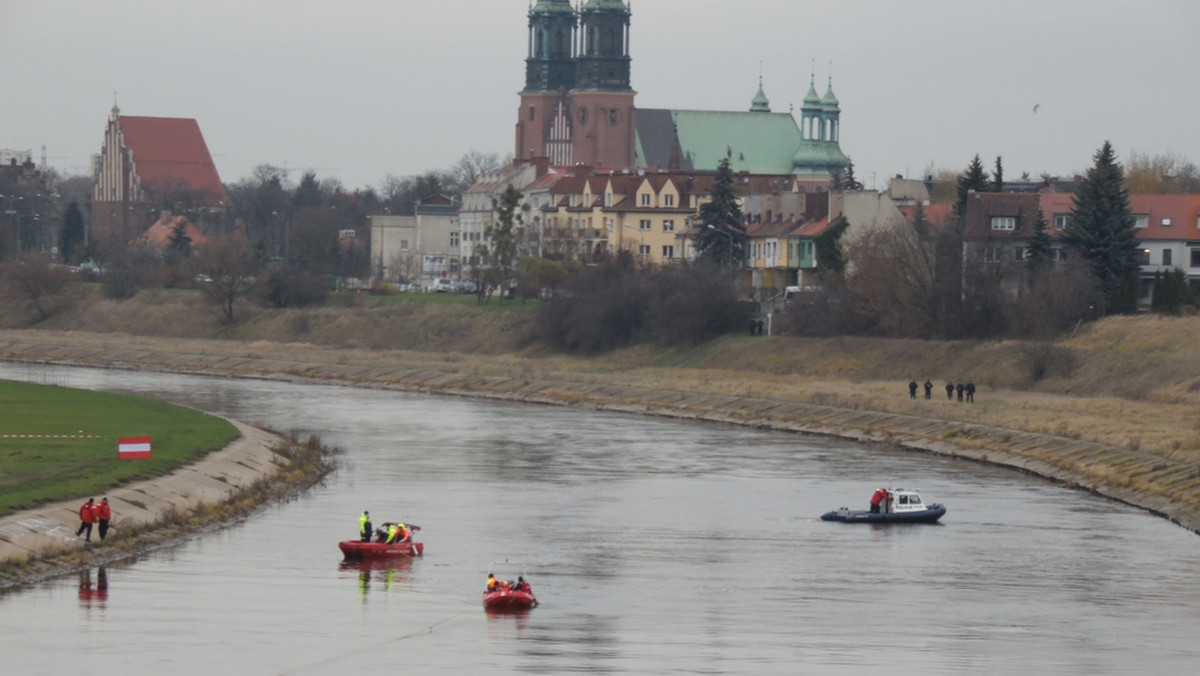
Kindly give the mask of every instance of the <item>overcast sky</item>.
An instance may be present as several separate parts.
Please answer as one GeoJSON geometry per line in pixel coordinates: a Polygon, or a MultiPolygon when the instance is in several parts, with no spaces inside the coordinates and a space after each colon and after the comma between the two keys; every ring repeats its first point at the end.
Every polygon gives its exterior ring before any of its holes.
{"type": "MultiPolygon", "coordinates": [[[[466,151],[512,154],[519,90],[523,87],[529,0],[351,0],[325,3],[296,0],[0,0],[0,148],[29,151],[66,174],[83,173],[100,146],[114,97],[125,115],[196,118],[224,182],[246,179],[258,164],[272,164],[340,180],[348,188],[377,187],[387,175],[406,176],[451,167],[466,151]]],[[[1007,178],[1081,172],[1104,141],[1111,140],[1122,162],[1131,154],[1172,154],[1200,164],[1200,1],[1188,0],[636,0],[632,7],[632,80],[638,107],[747,111],[761,72],[773,112],[798,109],[814,73],[822,95],[830,72],[842,112],[841,146],[866,186],[883,188],[891,175],[921,176],[928,168],[961,171],[977,152],[989,169],[1000,154],[1007,178]]]]}

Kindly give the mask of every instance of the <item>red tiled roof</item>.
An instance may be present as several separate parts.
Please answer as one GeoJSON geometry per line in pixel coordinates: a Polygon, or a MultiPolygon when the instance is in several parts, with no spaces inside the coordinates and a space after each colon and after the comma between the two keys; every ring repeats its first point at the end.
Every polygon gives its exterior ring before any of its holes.
{"type": "Polygon", "coordinates": [[[136,239],[134,243],[165,249],[170,243],[171,235],[178,224],[183,223],[185,233],[190,239],[190,246],[196,248],[205,246],[208,242],[207,238],[199,232],[195,225],[184,216],[164,213],[156,223],[136,239]]]}
{"type": "Polygon", "coordinates": [[[182,186],[201,195],[206,206],[230,205],[230,201],[195,119],[181,118],[120,116],[119,121],[124,142],[132,154],[143,189],[148,193],[150,202],[162,201],[155,196],[173,192],[182,186]]]}

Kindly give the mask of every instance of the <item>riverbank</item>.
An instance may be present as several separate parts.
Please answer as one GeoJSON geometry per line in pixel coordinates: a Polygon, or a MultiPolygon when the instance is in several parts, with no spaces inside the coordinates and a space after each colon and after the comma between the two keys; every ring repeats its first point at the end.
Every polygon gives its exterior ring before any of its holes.
{"type": "Polygon", "coordinates": [[[619,358],[602,361],[381,350],[336,349],[302,344],[154,338],[107,334],[0,331],[0,360],[337,383],[348,385],[564,405],[713,421],[876,442],[1007,466],[1144,508],[1194,532],[1200,532],[1200,466],[1190,445],[1163,443],[1157,430],[1174,426],[1195,431],[1184,416],[1194,411],[1189,402],[1142,402],[1100,397],[1085,398],[988,388],[977,395],[977,404],[961,404],[943,398],[909,400],[905,382],[846,380],[789,375],[777,377],[711,369],[622,367],[619,358]],[[1146,443],[1106,444],[1103,430],[1114,427],[1146,443]]]}
{"type": "Polygon", "coordinates": [[[42,578],[126,558],[154,548],[173,544],[200,530],[237,519],[267,501],[315,483],[331,469],[321,457],[327,453],[314,438],[303,444],[237,421],[232,421],[241,436],[223,448],[166,476],[120,486],[101,494],[108,498],[114,512],[109,537],[102,541],[94,530],[90,542],[77,535],[79,500],[54,502],[0,518],[0,589],[22,585],[42,578]]]}

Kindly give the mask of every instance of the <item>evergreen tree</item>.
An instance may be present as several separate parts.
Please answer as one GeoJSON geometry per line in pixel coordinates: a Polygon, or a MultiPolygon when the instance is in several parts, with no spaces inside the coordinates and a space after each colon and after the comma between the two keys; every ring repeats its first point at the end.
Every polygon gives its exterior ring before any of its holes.
{"type": "Polygon", "coordinates": [[[709,201],[700,207],[700,227],[695,239],[695,245],[699,254],[720,264],[727,263],[740,265],[744,258],[746,232],[743,222],[743,215],[734,186],[734,180],[728,156],[721,160],[717,169],[709,201]]]}
{"type": "Polygon", "coordinates": [[[827,271],[839,275],[845,271],[845,260],[838,243],[840,239],[847,229],[849,224],[844,216],[840,216],[824,230],[814,241],[818,266],[818,274],[822,274],[827,271]]]}
{"type": "Polygon", "coordinates": [[[1002,192],[1004,184],[1003,179],[1002,156],[996,156],[995,167],[991,192],[1002,192]]]}
{"type": "Polygon", "coordinates": [[[966,170],[956,181],[957,199],[955,207],[958,216],[964,216],[968,197],[970,191],[983,192],[987,191],[989,186],[989,175],[983,168],[980,158],[977,153],[966,170]]]}
{"type": "Polygon", "coordinates": [[[852,160],[848,160],[848,163],[845,172],[844,188],[847,190],[862,190],[864,186],[861,182],[857,181],[854,174],[854,166],[852,160]]]}
{"type": "Polygon", "coordinates": [[[1074,199],[1070,228],[1066,234],[1066,239],[1089,264],[1092,272],[1105,296],[1109,312],[1136,312],[1135,284],[1140,267],[1139,248],[1127,191],[1124,185],[1123,170],[1117,162],[1110,143],[1106,141],[1094,157],[1094,166],[1089,169],[1074,199]]]}
{"type": "Polygon", "coordinates": [[[1036,269],[1041,267],[1050,260],[1053,253],[1051,237],[1048,232],[1048,226],[1040,209],[1033,226],[1033,233],[1029,241],[1026,256],[1026,263],[1030,269],[1036,269]]]}
{"type": "Polygon", "coordinates": [[[186,221],[180,218],[174,226],[168,241],[166,252],[168,263],[173,267],[177,266],[183,261],[188,259],[191,254],[191,244],[192,240],[186,231],[186,221]]]}
{"type": "MultiPolygon", "coordinates": [[[[493,210],[496,215],[494,223],[486,228],[484,234],[488,244],[480,249],[485,271],[483,277],[486,285],[502,288],[501,303],[505,297],[503,290],[509,286],[515,276],[518,259],[518,245],[523,235],[524,217],[522,211],[528,207],[522,204],[523,194],[510,184],[500,196],[493,199],[493,210]]],[[[478,296],[482,302],[486,297],[486,290],[481,289],[478,296]]]]}
{"type": "Polygon", "coordinates": [[[71,201],[64,218],[64,224],[59,236],[59,248],[64,261],[74,262],[78,247],[84,242],[85,236],[84,224],[82,211],[77,201],[71,201]]]}

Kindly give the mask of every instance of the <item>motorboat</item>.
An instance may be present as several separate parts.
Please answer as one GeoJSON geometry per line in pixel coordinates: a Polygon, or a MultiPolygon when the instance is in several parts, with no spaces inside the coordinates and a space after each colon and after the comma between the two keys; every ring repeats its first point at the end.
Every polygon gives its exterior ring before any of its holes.
{"type": "Polygon", "coordinates": [[[409,557],[423,556],[424,545],[422,542],[407,541],[391,543],[371,542],[363,542],[359,540],[339,541],[339,547],[344,556],[345,560],[368,560],[409,557]]]}
{"type": "MultiPolygon", "coordinates": [[[[354,561],[414,557],[423,555],[424,543],[412,541],[412,533],[421,530],[420,526],[408,524],[409,535],[402,541],[390,543],[377,541],[365,542],[358,540],[341,541],[338,546],[347,561],[354,561]]],[[[381,533],[385,530],[380,528],[381,533]]]]}
{"type": "Polygon", "coordinates": [[[925,503],[917,490],[897,488],[886,490],[887,497],[880,501],[878,513],[868,510],[854,510],[844,507],[823,514],[820,518],[824,521],[833,521],[851,523],[872,523],[876,524],[899,523],[936,523],[946,512],[946,506],[936,503],[925,503]]]}
{"type": "MultiPolygon", "coordinates": [[[[505,568],[519,569],[521,574],[516,581],[509,580],[505,581],[497,575],[498,584],[495,589],[483,591],[482,601],[485,610],[492,612],[525,611],[537,606],[538,602],[533,593],[523,564],[505,564],[505,568]]],[[[494,561],[489,567],[489,576],[496,574],[496,565],[494,561]]]]}

